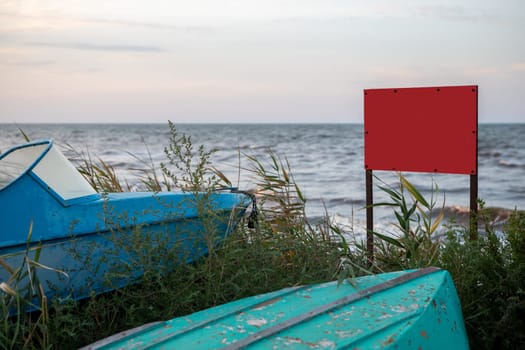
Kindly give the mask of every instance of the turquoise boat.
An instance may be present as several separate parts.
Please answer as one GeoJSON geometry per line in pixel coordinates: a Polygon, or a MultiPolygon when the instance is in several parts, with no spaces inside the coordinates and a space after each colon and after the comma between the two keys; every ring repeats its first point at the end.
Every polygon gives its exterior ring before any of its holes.
{"type": "Polygon", "coordinates": [[[335,282],[288,288],[279,291],[247,298],[167,321],[152,323],[114,335],[83,348],[84,350],[135,349],[345,349],[468,349],[468,342],[459,300],[451,277],[447,271],[434,268],[387,273],[356,278],[339,284],[335,282]]]}
{"type": "Polygon", "coordinates": [[[39,280],[44,295],[49,299],[54,297],[80,299],[135,283],[144,274],[145,262],[151,268],[168,271],[179,263],[191,263],[207,254],[211,246],[216,244],[235,228],[251,201],[248,195],[228,190],[210,193],[182,192],[169,192],[97,193],[72,164],[55,146],[52,140],[42,140],[13,147],[0,155],[0,282],[5,290],[30,291],[26,298],[35,298],[29,309],[39,308],[39,286],[34,285],[39,280]]]}

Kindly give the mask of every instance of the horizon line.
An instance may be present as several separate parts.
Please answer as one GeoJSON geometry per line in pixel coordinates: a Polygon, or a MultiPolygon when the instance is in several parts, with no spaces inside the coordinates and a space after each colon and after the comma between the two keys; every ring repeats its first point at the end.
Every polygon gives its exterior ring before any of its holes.
{"type": "MultiPolygon", "coordinates": [[[[365,122],[354,122],[356,121],[348,122],[260,122],[262,121],[254,122],[176,122],[170,121],[174,124],[179,125],[340,125],[344,124],[351,125],[361,125],[365,122]]],[[[6,122],[0,121],[0,125],[76,125],[161,125],[168,124],[168,120],[164,122],[122,122],[118,121],[110,122],[42,122],[6,122]]],[[[525,121],[517,122],[519,121],[484,121],[477,124],[525,124],[525,121]]]]}

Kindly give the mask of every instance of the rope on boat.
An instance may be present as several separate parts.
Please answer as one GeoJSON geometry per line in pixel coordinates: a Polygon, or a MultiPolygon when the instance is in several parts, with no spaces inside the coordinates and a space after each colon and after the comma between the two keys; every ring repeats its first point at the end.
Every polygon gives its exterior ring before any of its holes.
{"type": "Polygon", "coordinates": [[[248,218],[248,228],[254,228],[257,223],[258,215],[258,209],[255,194],[252,193],[244,190],[240,190],[236,187],[226,187],[224,188],[219,189],[222,190],[228,190],[232,192],[233,193],[240,193],[250,197],[250,198],[252,202],[252,208],[250,214],[248,218]]]}

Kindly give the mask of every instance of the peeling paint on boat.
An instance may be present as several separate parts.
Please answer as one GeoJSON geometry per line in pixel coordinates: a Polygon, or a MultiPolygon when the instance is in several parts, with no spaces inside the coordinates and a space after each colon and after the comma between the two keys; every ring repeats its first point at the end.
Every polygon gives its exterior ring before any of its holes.
{"type": "Polygon", "coordinates": [[[261,327],[267,324],[269,322],[265,319],[251,319],[246,321],[247,324],[254,327],[261,327]]]}

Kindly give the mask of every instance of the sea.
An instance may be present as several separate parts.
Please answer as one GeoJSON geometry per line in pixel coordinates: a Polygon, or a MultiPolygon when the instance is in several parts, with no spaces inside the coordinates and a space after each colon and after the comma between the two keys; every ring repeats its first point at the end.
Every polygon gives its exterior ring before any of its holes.
{"type": "MultiPolygon", "coordinates": [[[[212,158],[212,164],[229,178],[233,185],[243,190],[254,190],[257,186],[252,172],[246,170],[251,166],[248,157],[253,157],[270,167],[269,149],[289,165],[291,173],[306,199],[306,214],[313,221],[326,217],[356,233],[363,232],[366,226],[365,195],[364,145],[362,124],[175,124],[179,133],[189,136],[195,147],[202,145],[207,150],[216,150],[212,158]]],[[[157,166],[167,160],[163,149],[169,145],[170,132],[167,124],[0,124],[0,153],[11,147],[25,142],[23,133],[31,140],[52,139],[68,157],[74,157],[73,150],[87,154],[94,160],[101,159],[115,168],[118,175],[136,190],[140,190],[139,169],[144,167],[142,161],[151,162],[157,166]]],[[[480,124],[478,134],[478,194],[487,207],[525,210],[525,124],[480,124]]],[[[439,189],[436,199],[436,208],[447,207],[449,213],[468,208],[470,197],[470,175],[461,175],[418,173],[402,173],[429,199],[435,184],[439,189]]],[[[384,171],[375,171],[374,185],[396,186],[399,180],[399,173],[384,171]]],[[[387,207],[374,208],[374,221],[382,225],[393,221],[392,209],[387,207]]],[[[375,186],[374,191],[374,202],[381,202],[388,197],[375,186]]]]}

